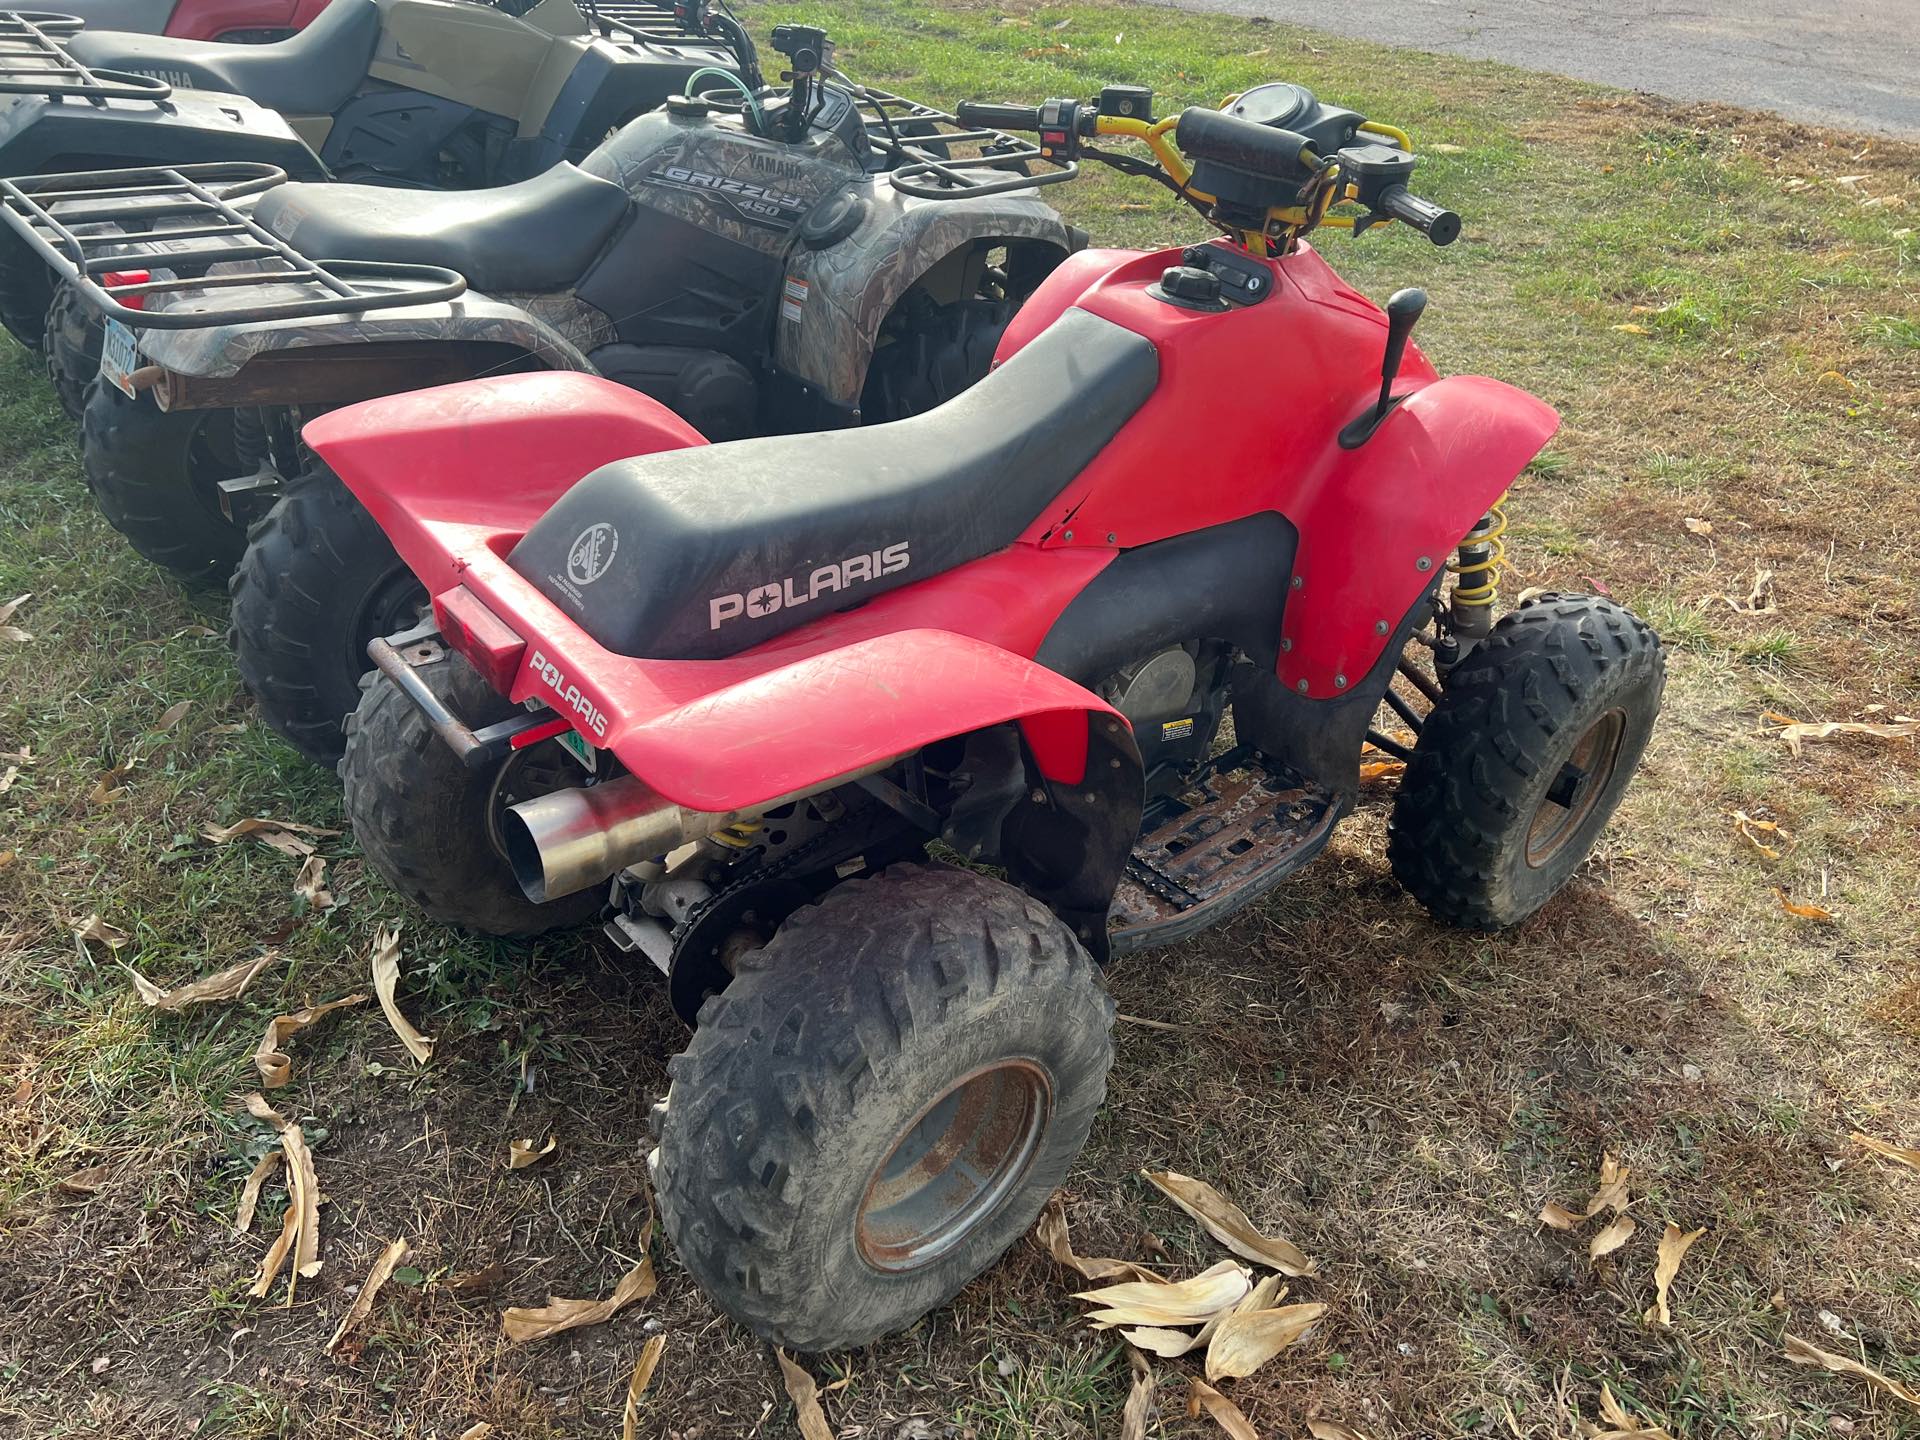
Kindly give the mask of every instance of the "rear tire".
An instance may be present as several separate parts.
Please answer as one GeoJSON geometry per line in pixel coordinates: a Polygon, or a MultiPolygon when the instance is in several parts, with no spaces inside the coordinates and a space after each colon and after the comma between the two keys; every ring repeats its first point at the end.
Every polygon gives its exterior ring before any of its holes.
{"type": "Polygon", "coordinates": [[[220,510],[218,481],[237,475],[231,410],[161,411],[148,394],[132,399],[96,376],[87,385],[83,421],[83,462],[88,484],[107,519],[142,556],[192,582],[223,583],[245,549],[245,534],[220,510]]]}
{"type": "Polygon", "coordinates": [[[766,947],[741,959],[731,985],[705,1003],[689,1048],[670,1063],[671,1094],[656,1112],[655,1188],[664,1224],[685,1266],[720,1307],[755,1334],[806,1352],[858,1346],[905,1327],[949,1299],[1027,1231],[1079,1152],[1105,1095],[1114,1007],[1091,959],[1059,918],[1008,883],[944,866],[900,865],[875,878],[846,882],[785,920],[766,947]]]}
{"type": "Polygon", "coordinates": [[[48,311],[54,293],[54,275],[46,263],[9,227],[0,227],[0,323],[24,348],[37,353],[43,343],[48,311]]]}
{"type": "Polygon", "coordinates": [[[56,288],[46,312],[42,356],[51,384],[64,412],[77,423],[83,419],[89,382],[99,374],[105,326],[72,282],[64,279],[56,288]]]}
{"type": "Polygon", "coordinates": [[[321,467],[289,480],[281,497],[249,533],[247,547],[230,581],[236,661],[244,682],[257,701],[262,718],[307,758],[330,766],[344,753],[344,720],[360,701],[362,678],[371,668],[365,649],[371,639],[412,627],[426,602],[426,593],[373,518],[331,471],[321,467]]]}
{"type": "MultiPolygon", "coordinates": [[[[586,778],[555,739],[512,752],[508,760],[486,770],[468,770],[430,727],[421,711],[384,674],[369,674],[358,707],[347,717],[345,752],[340,766],[346,814],[364,854],[390,885],[435,920],[481,933],[508,937],[529,936],[585,923],[605,904],[601,887],[539,906],[527,900],[513,876],[497,837],[498,814],[505,804],[575,784],[586,778]]],[[[454,713],[476,730],[522,712],[493,690],[463,658],[451,653],[416,672],[454,713]]]]}
{"type": "Polygon", "coordinates": [[[1449,673],[1443,697],[1423,725],[1390,818],[1388,856],[1397,879],[1437,918],[1468,929],[1497,930],[1524,920],[1555,894],[1586,859],[1630,782],[1652,733],[1664,685],[1664,653],[1659,639],[1643,621],[1613,602],[1591,595],[1547,595],[1503,617],[1483,643],[1449,673]]]}

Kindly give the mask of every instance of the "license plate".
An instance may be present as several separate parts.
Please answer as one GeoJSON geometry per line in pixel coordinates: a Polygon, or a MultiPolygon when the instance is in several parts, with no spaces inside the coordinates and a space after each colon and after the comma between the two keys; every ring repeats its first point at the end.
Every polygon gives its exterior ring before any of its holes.
{"type": "Polygon", "coordinates": [[[133,330],[113,318],[106,318],[101,357],[100,375],[130,398],[138,398],[130,377],[139,366],[138,348],[133,330]]]}
{"type": "Polygon", "coordinates": [[[583,766],[590,773],[597,773],[596,750],[584,740],[576,731],[568,729],[555,737],[583,766]]]}

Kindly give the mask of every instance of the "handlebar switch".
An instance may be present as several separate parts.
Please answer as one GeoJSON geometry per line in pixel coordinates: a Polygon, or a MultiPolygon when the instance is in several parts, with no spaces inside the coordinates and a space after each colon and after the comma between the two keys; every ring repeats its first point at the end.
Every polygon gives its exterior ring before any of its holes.
{"type": "Polygon", "coordinates": [[[1055,98],[1045,101],[1039,108],[1039,145],[1043,157],[1056,162],[1072,161],[1078,157],[1081,128],[1081,101],[1055,98]]]}
{"type": "Polygon", "coordinates": [[[1269,298],[1274,289],[1274,276],[1267,262],[1231,249],[1222,241],[1190,246],[1183,251],[1182,259],[1186,266],[1197,267],[1211,273],[1217,283],[1217,295],[1230,305],[1244,307],[1259,303],[1269,298]]]}
{"type": "Polygon", "coordinates": [[[1416,156],[1396,147],[1378,143],[1369,143],[1341,149],[1338,154],[1342,177],[1356,185],[1358,202],[1371,212],[1380,210],[1384,192],[1394,186],[1406,186],[1416,165],[1416,156]]]}
{"type": "Polygon", "coordinates": [[[1100,92],[1096,102],[1097,115],[1146,121],[1152,116],[1153,92],[1150,86],[1122,84],[1105,86],[1100,92]]]}

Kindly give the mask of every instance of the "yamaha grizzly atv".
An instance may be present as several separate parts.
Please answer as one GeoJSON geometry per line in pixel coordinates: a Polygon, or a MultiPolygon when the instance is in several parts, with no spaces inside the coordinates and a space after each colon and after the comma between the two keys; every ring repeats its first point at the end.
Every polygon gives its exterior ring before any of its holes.
{"type": "MultiPolygon", "coordinates": [[[[86,407],[84,452],[88,479],[107,516],[142,553],[186,576],[232,577],[238,665],[266,720],[308,756],[332,764],[342,748],[341,722],[357,701],[368,641],[417,619],[427,597],[371,517],[297,441],[300,420],[344,402],[508,369],[595,372],[652,396],[676,413],[675,445],[895,419],[930,407],[980,378],[1014,309],[1080,241],[1019,174],[1002,169],[965,197],[937,202],[897,191],[888,170],[939,162],[956,139],[948,115],[830,77],[830,47],[821,31],[783,25],[773,35],[792,68],[788,93],[760,85],[750,40],[723,14],[708,22],[737,32],[747,94],[682,99],[627,126],[583,162],[511,188],[456,197],[341,186],[276,185],[223,222],[282,252],[195,280],[191,254],[157,255],[172,272],[96,268],[133,261],[69,258],[81,292],[114,318],[105,360],[86,407]],[[448,299],[353,270],[346,261],[410,264],[414,283],[472,287],[448,299]]],[[[1038,159],[1035,147],[976,131],[971,142],[1038,159]]]]}
{"type": "MultiPolygon", "coordinates": [[[[369,647],[379,671],[349,724],[344,804],[367,858],[431,916],[484,931],[527,934],[610,911],[609,938],[656,963],[693,1035],[657,1116],[656,1197],[682,1261],[721,1307],[756,1333],[805,1350],[861,1345],[940,1305],[1027,1229],[1088,1135],[1112,1057],[1102,963],[1216,925],[1313,858],[1354,803],[1363,744],[1405,758],[1387,857],[1404,887],[1442,921],[1489,930],[1522,922],[1574,876],[1633,776],[1661,705],[1663,648],[1640,619],[1599,596],[1546,595],[1495,620],[1503,493],[1558,425],[1551,408],[1490,378],[1439,376],[1408,340],[1425,296],[1404,290],[1381,313],[1304,243],[1314,227],[1402,221],[1444,244],[1460,221],[1407,189],[1416,161],[1405,135],[1287,85],[1261,85],[1220,110],[1156,120],[1135,87],[1038,107],[961,106],[963,122],[1036,132],[1057,176],[1092,158],[1159,180],[1226,235],[1157,254],[1089,249],[1057,267],[1002,337],[993,374],[931,412],[866,430],[685,447],[665,410],[587,376],[520,376],[377,400],[312,421],[305,440],[367,506],[434,597],[432,625],[369,647]],[[1150,146],[1156,166],[1095,143],[1124,137],[1150,146]],[[995,875],[931,862],[935,840],[995,875]],[[1384,711],[1417,733],[1409,746],[1374,726],[1384,711]]],[[[959,202],[980,172],[947,162],[895,173],[894,188],[959,202]]]]}
{"type": "MultiPolygon", "coordinates": [[[[616,5],[589,13],[567,0],[496,0],[337,0],[299,34],[278,43],[245,46],[84,29],[71,17],[0,11],[0,175],[15,176],[184,163],[246,161],[273,165],[300,179],[339,178],[454,189],[495,185],[539,174],[562,160],[583,158],[616,126],[688,88],[696,73],[733,65],[727,49],[684,31],[670,6],[616,5]]],[[[0,232],[0,321],[23,344],[39,349],[53,296],[53,276],[11,233],[0,232]]]]}

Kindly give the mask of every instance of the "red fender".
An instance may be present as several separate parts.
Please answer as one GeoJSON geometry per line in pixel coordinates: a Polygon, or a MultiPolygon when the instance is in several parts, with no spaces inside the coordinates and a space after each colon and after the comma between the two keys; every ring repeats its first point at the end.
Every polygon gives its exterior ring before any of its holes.
{"type": "Polygon", "coordinates": [[[708,443],[693,427],[650,397],[606,379],[573,372],[548,372],[491,378],[388,396],[327,413],[303,427],[303,439],[358,497],[432,594],[459,580],[454,558],[464,549],[512,543],[574,483],[603,464],[630,456],[708,443]]]}
{"type": "Polygon", "coordinates": [[[941,739],[1009,721],[1020,721],[1043,772],[1063,784],[1078,784],[1085,772],[1088,714],[1113,715],[1111,708],[1094,693],[1023,657],[983,641],[946,631],[913,629],[886,633],[761,671],[644,717],[616,721],[603,743],[660,794],[689,809],[715,812],[748,809],[919,750],[941,739]],[[714,764],[717,756],[738,756],[738,763],[714,764]]]}
{"type": "Polygon", "coordinates": [[[180,0],[174,7],[163,32],[166,36],[210,42],[235,31],[259,31],[296,30],[301,28],[324,8],[325,1],[296,0],[180,0]]]}
{"type": "Polygon", "coordinates": [[[1486,377],[1460,376],[1438,380],[1410,394],[1362,447],[1350,451],[1333,447],[1327,460],[1301,483],[1289,512],[1300,534],[1293,592],[1285,608],[1278,678],[1298,693],[1319,698],[1336,697],[1369,672],[1414,601],[1429,588],[1462,535],[1507,491],[1519,473],[1559,427],[1555,410],[1524,391],[1486,377]]]}

